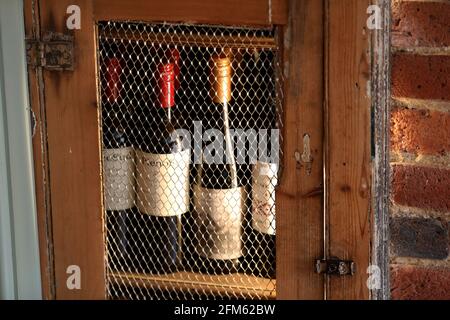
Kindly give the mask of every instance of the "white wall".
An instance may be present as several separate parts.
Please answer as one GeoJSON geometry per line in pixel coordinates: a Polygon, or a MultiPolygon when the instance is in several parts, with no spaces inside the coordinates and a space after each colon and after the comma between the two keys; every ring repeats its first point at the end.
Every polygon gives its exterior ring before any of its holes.
{"type": "Polygon", "coordinates": [[[23,4],[21,0],[0,0],[0,7],[0,299],[40,299],[41,295],[39,259],[33,170],[32,147],[26,70],[24,36],[23,15],[23,4]]]}

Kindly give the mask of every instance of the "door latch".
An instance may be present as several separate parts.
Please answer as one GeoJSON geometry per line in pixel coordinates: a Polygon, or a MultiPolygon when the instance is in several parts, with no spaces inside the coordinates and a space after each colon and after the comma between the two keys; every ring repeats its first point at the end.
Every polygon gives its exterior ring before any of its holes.
{"type": "Polygon", "coordinates": [[[34,67],[42,67],[49,70],[63,71],[68,70],[73,70],[74,56],[73,51],[74,45],[73,36],[70,35],[52,32],[45,33],[41,40],[31,39],[26,39],[26,55],[28,64],[34,67]]]}
{"type": "Polygon", "coordinates": [[[353,261],[349,260],[343,260],[335,258],[325,259],[316,260],[315,269],[316,267],[316,273],[322,274],[333,275],[343,276],[348,275],[353,275],[356,271],[356,265],[353,261]]]}

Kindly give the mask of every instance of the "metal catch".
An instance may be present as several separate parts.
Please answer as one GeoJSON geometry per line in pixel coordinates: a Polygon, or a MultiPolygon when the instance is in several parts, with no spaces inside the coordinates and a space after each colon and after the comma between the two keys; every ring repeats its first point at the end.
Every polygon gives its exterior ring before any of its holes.
{"type": "Polygon", "coordinates": [[[74,46],[73,41],[73,36],[69,35],[51,32],[47,32],[42,38],[42,40],[30,39],[26,39],[26,51],[27,63],[33,67],[42,67],[49,70],[62,71],[73,70],[74,59],[73,50],[74,46]]]}
{"type": "Polygon", "coordinates": [[[321,260],[317,260],[315,265],[317,273],[321,274],[334,275],[342,276],[349,275],[353,275],[356,271],[356,265],[353,261],[349,260],[331,259],[325,259],[321,260]]]}

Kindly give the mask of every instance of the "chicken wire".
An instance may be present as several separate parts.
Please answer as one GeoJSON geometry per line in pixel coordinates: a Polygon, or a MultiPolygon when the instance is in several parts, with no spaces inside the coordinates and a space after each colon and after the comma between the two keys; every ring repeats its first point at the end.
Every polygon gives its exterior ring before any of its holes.
{"type": "MultiPolygon", "coordinates": [[[[113,299],[228,299],[244,298],[259,299],[274,298],[276,289],[275,272],[275,190],[281,169],[278,164],[270,164],[270,160],[252,162],[248,154],[243,164],[236,165],[239,184],[234,193],[239,199],[227,200],[220,179],[210,179],[208,188],[201,189],[198,183],[200,165],[194,159],[194,142],[177,151],[178,159],[162,157],[152,144],[162,136],[160,118],[168,113],[160,105],[160,66],[171,62],[174,72],[175,106],[170,110],[174,129],[183,129],[195,137],[195,123],[211,128],[223,126],[223,120],[207,112],[212,107],[211,88],[214,81],[211,77],[211,60],[213,56],[228,57],[231,64],[231,101],[228,107],[230,129],[249,131],[253,128],[257,134],[248,134],[244,147],[257,153],[272,148],[273,141],[265,147],[259,144],[266,137],[257,135],[267,131],[269,140],[273,129],[281,129],[283,92],[280,54],[276,27],[263,29],[183,24],[155,24],[128,22],[101,22],[97,24],[98,38],[99,92],[101,103],[102,154],[107,288],[108,298],[113,299]],[[154,171],[148,170],[145,164],[161,161],[159,171],[164,170],[164,161],[171,161],[161,182],[156,180],[154,171]],[[219,218],[207,215],[214,210],[222,214],[219,218]],[[234,257],[226,259],[230,251],[234,251],[234,257]],[[236,233],[222,232],[232,228],[236,233]],[[227,248],[230,242],[238,247],[227,248]]],[[[281,141],[277,147],[282,158],[281,141]]]]}

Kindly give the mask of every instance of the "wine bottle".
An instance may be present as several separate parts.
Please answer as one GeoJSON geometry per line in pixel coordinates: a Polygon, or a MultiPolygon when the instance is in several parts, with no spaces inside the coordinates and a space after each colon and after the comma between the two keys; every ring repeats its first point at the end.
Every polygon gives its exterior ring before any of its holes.
{"type": "Polygon", "coordinates": [[[146,129],[141,132],[141,137],[136,155],[137,161],[137,206],[141,215],[140,235],[138,240],[140,244],[141,263],[138,272],[166,273],[176,271],[180,265],[182,254],[181,223],[182,215],[189,210],[189,179],[190,149],[184,148],[181,139],[174,135],[176,129],[174,125],[175,121],[172,117],[172,109],[175,105],[174,65],[170,63],[163,63],[158,68],[157,76],[158,80],[157,88],[159,108],[147,110],[154,113],[146,129]]]}
{"type": "Polygon", "coordinates": [[[135,207],[134,151],[128,130],[125,123],[129,115],[128,110],[123,104],[123,100],[121,96],[121,79],[123,62],[115,56],[119,53],[116,46],[110,48],[110,55],[104,60],[105,72],[103,77],[104,81],[104,92],[102,101],[103,147],[104,191],[104,197],[105,201],[109,266],[115,271],[128,271],[128,265],[131,259],[130,232],[130,223],[135,207]]]}
{"type": "Polygon", "coordinates": [[[196,180],[194,187],[194,206],[196,226],[196,263],[194,268],[206,273],[220,274],[238,272],[243,255],[242,226],[246,193],[244,188],[239,183],[229,123],[229,110],[232,106],[231,78],[232,72],[230,58],[214,55],[210,61],[211,69],[210,79],[211,87],[210,94],[211,104],[205,112],[202,123],[203,130],[215,129],[220,131],[221,135],[217,135],[215,139],[223,139],[224,150],[207,152],[208,146],[203,149],[200,166],[198,164],[196,180]],[[220,157],[222,151],[225,157],[220,157]],[[219,156],[212,156],[217,152],[219,156]]]}
{"type": "Polygon", "coordinates": [[[278,164],[259,161],[254,166],[252,174],[252,221],[251,225],[254,232],[254,240],[252,244],[256,253],[253,257],[255,264],[255,269],[253,274],[268,278],[274,278],[276,270],[276,245],[275,236],[276,232],[275,217],[275,191],[278,181],[277,177],[278,169],[278,164]]]}
{"type": "MultiPolygon", "coordinates": [[[[196,47],[194,46],[180,52],[185,63],[180,63],[180,75],[186,75],[179,77],[180,81],[179,99],[183,102],[184,108],[180,118],[185,120],[180,122],[181,126],[189,131],[192,137],[195,137],[195,130],[196,120],[202,119],[207,109],[209,101],[209,87],[204,85],[205,82],[204,77],[209,74],[209,62],[203,58],[210,55],[209,48],[196,47]]],[[[198,165],[192,165],[190,172],[190,181],[192,181],[190,191],[190,211],[183,216],[183,250],[184,254],[183,265],[186,270],[200,271],[196,265],[200,265],[199,258],[196,253],[197,237],[198,233],[194,207],[194,188],[197,175],[198,165]]],[[[191,158],[193,163],[195,163],[196,157],[193,151],[191,158]]]]}
{"type": "Polygon", "coordinates": [[[273,59],[272,53],[255,51],[253,55],[252,68],[253,77],[252,81],[253,93],[259,88],[261,93],[259,97],[253,97],[258,101],[257,106],[261,110],[255,122],[258,133],[259,141],[258,147],[260,153],[257,162],[253,165],[252,176],[252,188],[251,197],[252,201],[251,210],[251,233],[250,240],[247,244],[249,256],[252,260],[252,266],[251,270],[254,275],[270,278],[274,278],[276,269],[276,245],[275,236],[276,232],[275,217],[275,191],[278,181],[278,164],[272,152],[279,152],[276,150],[272,150],[272,138],[277,138],[272,136],[272,129],[276,129],[276,111],[273,102],[274,87],[271,77],[272,72],[271,63],[273,59]]]}

